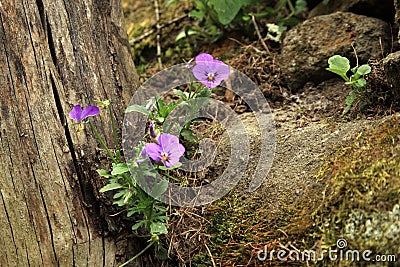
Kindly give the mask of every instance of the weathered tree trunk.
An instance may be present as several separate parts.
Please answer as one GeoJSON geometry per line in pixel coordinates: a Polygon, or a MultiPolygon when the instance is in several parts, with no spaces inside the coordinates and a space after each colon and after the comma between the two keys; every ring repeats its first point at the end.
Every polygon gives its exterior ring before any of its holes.
{"type": "MultiPolygon", "coordinates": [[[[96,149],[98,145],[89,128],[78,134],[67,115],[75,104],[90,105],[97,99],[111,99],[115,114],[121,123],[122,113],[138,83],[124,27],[122,10],[119,0],[0,0],[0,174],[0,266],[114,266],[122,260],[116,257],[124,254],[126,245],[103,235],[104,230],[99,219],[99,205],[95,202],[96,187],[93,182],[97,179],[94,163],[98,161],[96,149]]],[[[92,119],[109,144],[113,145],[112,131],[105,111],[100,116],[92,119]]]]}

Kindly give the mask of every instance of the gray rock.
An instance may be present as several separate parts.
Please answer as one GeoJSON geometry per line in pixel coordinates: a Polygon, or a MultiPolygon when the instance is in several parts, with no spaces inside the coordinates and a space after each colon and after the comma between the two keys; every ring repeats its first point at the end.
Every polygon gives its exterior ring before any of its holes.
{"type": "Polygon", "coordinates": [[[400,98],[400,78],[399,80],[400,74],[400,51],[397,51],[397,52],[389,54],[383,61],[384,71],[385,69],[385,74],[388,84],[392,89],[395,97],[400,98]]]}
{"type": "Polygon", "coordinates": [[[357,52],[359,64],[363,64],[372,58],[378,59],[383,57],[390,49],[391,45],[391,33],[389,25],[385,22],[381,20],[347,12],[337,12],[332,14],[316,17],[307,20],[288,31],[282,42],[282,49],[281,54],[278,59],[278,63],[283,71],[286,85],[291,89],[296,91],[302,87],[306,82],[311,81],[317,84],[334,76],[324,69],[328,67],[327,59],[336,54],[349,58],[353,66],[356,64],[355,56],[352,44],[357,52]]]}
{"type": "Polygon", "coordinates": [[[321,2],[309,11],[309,18],[317,16],[324,15],[332,13],[339,11],[350,12],[361,15],[378,18],[384,20],[388,22],[393,22],[394,14],[395,13],[393,0],[351,0],[343,1],[331,0],[327,3],[321,2]]]}

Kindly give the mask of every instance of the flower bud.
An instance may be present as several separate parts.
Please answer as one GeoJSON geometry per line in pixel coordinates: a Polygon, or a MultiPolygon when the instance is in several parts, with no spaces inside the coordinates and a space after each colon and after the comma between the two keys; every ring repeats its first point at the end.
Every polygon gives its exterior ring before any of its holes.
{"type": "Polygon", "coordinates": [[[150,136],[153,138],[156,138],[157,136],[156,131],[155,133],[154,125],[152,124],[150,124],[149,127],[150,136]]]}

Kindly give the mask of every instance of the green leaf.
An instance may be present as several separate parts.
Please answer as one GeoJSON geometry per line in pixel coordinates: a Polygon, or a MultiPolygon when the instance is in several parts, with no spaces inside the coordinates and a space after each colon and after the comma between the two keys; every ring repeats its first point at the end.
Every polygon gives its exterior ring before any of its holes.
{"type": "Polygon", "coordinates": [[[152,113],[143,106],[137,105],[136,104],[129,106],[125,111],[125,113],[129,113],[135,111],[133,112],[138,112],[143,114],[147,116],[150,116],[151,114],[152,113]]]}
{"type": "Polygon", "coordinates": [[[352,106],[353,105],[347,105],[343,112],[343,115],[348,113],[350,110],[352,106]]]}
{"type": "Polygon", "coordinates": [[[113,175],[117,175],[122,174],[130,171],[129,170],[129,169],[126,163],[120,163],[118,164],[113,164],[112,170],[111,174],[113,175]]]}
{"type": "Polygon", "coordinates": [[[145,225],[145,222],[144,221],[140,221],[136,223],[132,226],[132,231],[134,231],[141,227],[145,225]]]}
{"type": "Polygon", "coordinates": [[[347,106],[350,106],[354,104],[355,98],[355,94],[351,93],[355,91],[351,91],[347,97],[346,98],[345,102],[347,106]]]}
{"type": "Polygon", "coordinates": [[[163,123],[165,120],[165,118],[161,116],[158,116],[158,114],[155,118],[156,121],[160,123],[163,123]]]}
{"type": "Polygon", "coordinates": [[[204,13],[198,10],[191,10],[193,11],[189,12],[189,16],[200,20],[204,17],[204,13]]]}
{"type": "Polygon", "coordinates": [[[168,232],[168,231],[165,224],[161,222],[152,222],[150,225],[150,233],[153,234],[167,234],[168,232]]]}
{"type": "Polygon", "coordinates": [[[100,189],[99,192],[102,193],[113,190],[118,189],[124,187],[120,184],[116,183],[112,183],[108,184],[100,189]]]}
{"type": "Polygon", "coordinates": [[[199,140],[197,136],[193,134],[192,130],[184,128],[183,128],[180,133],[183,137],[185,139],[188,141],[193,141],[197,142],[199,140]]]}
{"type": "Polygon", "coordinates": [[[347,73],[350,69],[350,63],[348,59],[339,55],[334,55],[328,59],[329,68],[326,69],[343,77],[347,77],[347,73]]]}
{"type": "Polygon", "coordinates": [[[168,251],[164,246],[160,245],[157,248],[156,253],[155,255],[157,259],[163,260],[167,260],[168,258],[168,251]]]}
{"type": "Polygon", "coordinates": [[[235,17],[238,13],[242,5],[246,4],[247,1],[239,0],[209,0],[210,5],[211,4],[218,15],[218,19],[220,23],[224,25],[228,25],[235,17]]]}
{"type": "Polygon", "coordinates": [[[359,89],[364,88],[366,85],[366,80],[363,78],[361,78],[357,80],[354,84],[354,86],[358,88],[359,89]]]}
{"type": "Polygon", "coordinates": [[[132,192],[130,191],[128,191],[124,197],[124,201],[123,201],[125,205],[127,203],[132,196],[132,192]]]}
{"type": "Polygon", "coordinates": [[[102,177],[109,178],[113,176],[107,172],[107,171],[103,169],[100,169],[96,170],[98,174],[102,177]]]}
{"type": "Polygon", "coordinates": [[[192,29],[187,29],[189,30],[184,30],[179,33],[178,34],[175,39],[176,42],[184,38],[188,38],[186,37],[193,35],[198,34],[198,32],[192,29]]]}
{"type": "Polygon", "coordinates": [[[243,21],[246,22],[250,21],[251,19],[252,18],[248,15],[243,15],[242,18],[243,21]]]}
{"type": "Polygon", "coordinates": [[[267,23],[266,25],[268,29],[267,38],[276,42],[280,42],[283,32],[285,32],[287,28],[286,26],[273,24],[274,23],[267,23]]]}
{"type": "Polygon", "coordinates": [[[297,14],[302,12],[306,10],[307,8],[307,1],[305,0],[296,0],[295,7],[295,13],[297,14]]]}
{"type": "Polygon", "coordinates": [[[357,73],[360,75],[365,75],[371,72],[371,67],[369,65],[365,64],[363,65],[362,65],[357,69],[357,73]]]}
{"type": "Polygon", "coordinates": [[[168,170],[172,170],[178,168],[182,166],[182,164],[183,163],[179,162],[169,168],[166,167],[162,165],[157,167],[158,169],[166,171],[168,170]]]}
{"type": "Polygon", "coordinates": [[[158,198],[167,190],[169,183],[167,180],[161,180],[161,181],[155,184],[154,185],[151,191],[151,196],[157,199],[158,198]]]}
{"type": "Polygon", "coordinates": [[[142,175],[148,177],[146,176],[155,178],[157,177],[157,173],[153,170],[146,170],[142,172],[142,175]]]}
{"type": "Polygon", "coordinates": [[[168,0],[168,1],[165,6],[167,7],[165,8],[167,8],[174,3],[178,2],[180,0],[168,0]]]}
{"type": "Polygon", "coordinates": [[[123,200],[124,199],[120,199],[115,201],[114,200],[113,205],[118,205],[120,207],[125,206],[125,204],[123,200]]]}
{"type": "Polygon", "coordinates": [[[199,98],[204,97],[209,98],[211,95],[212,90],[210,88],[206,87],[205,87],[200,90],[200,91],[196,96],[196,98],[199,98]]]}
{"type": "Polygon", "coordinates": [[[127,190],[123,190],[119,191],[115,194],[114,194],[113,198],[116,199],[120,198],[125,195],[125,194],[127,190]]]}
{"type": "Polygon", "coordinates": [[[186,101],[188,98],[188,97],[187,93],[186,93],[182,91],[177,89],[173,89],[173,93],[178,96],[182,98],[181,99],[186,101]]]}

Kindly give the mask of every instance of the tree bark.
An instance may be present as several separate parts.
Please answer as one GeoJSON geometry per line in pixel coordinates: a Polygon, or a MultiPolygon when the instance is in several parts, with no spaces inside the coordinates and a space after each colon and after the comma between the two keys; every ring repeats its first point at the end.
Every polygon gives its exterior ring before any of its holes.
{"type": "MultiPolygon", "coordinates": [[[[102,186],[95,171],[100,158],[107,154],[97,150],[98,144],[88,128],[78,134],[68,115],[74,104],[91,105],[97,99],[110,99],[120,126],[123,115],[123,111],[138,83],[124,26],[121,4],[118,0],[0,0],[0,176],[0,266],[114,266],[124,260],[126,241],[105,236],[106,229],[99,217],[99,205],[96,201],[97,189],[102,186]]],[[[110,146],[114,146],[110,124],[107,113],[103,111],[99,116],[91,119],[110,146]]]]}

